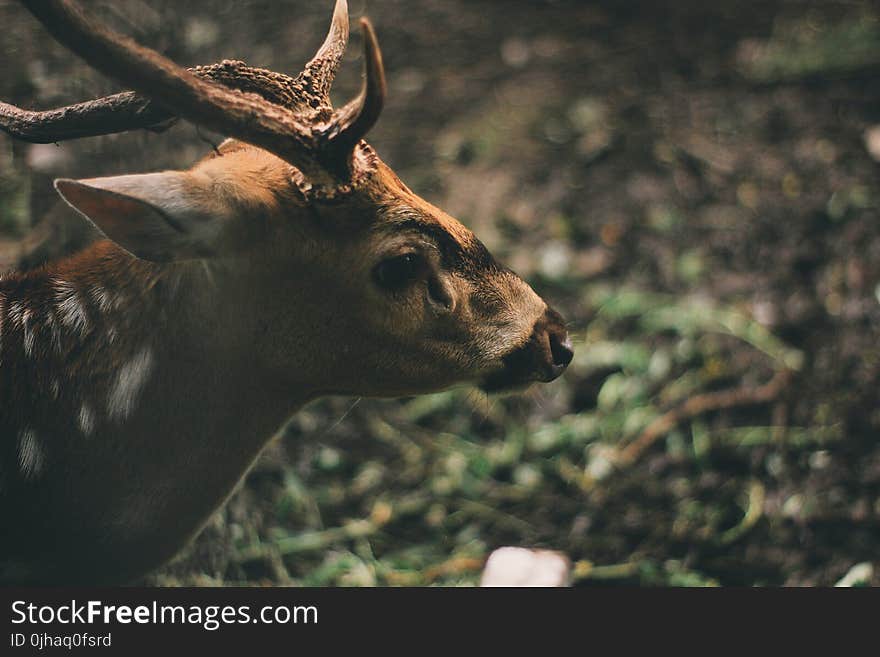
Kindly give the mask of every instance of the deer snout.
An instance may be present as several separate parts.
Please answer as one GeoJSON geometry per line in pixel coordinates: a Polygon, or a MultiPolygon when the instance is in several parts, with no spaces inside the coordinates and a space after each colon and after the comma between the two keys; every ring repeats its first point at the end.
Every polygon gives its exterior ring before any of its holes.
{"type": "Polygon", "coordinates": [[[548,330],[548,338],[551,356],[553,375],[554,379],[561,375],[572,361],[574,354],[572,344],[567,332],[564,328],[555,328],[548,330]]]}
{"type": "Polygon", "coordinates": [[[564,320],[558,312],[549,307],[536,322],[526,343],[503,357],[503,368],[489,376],[481,386],[488,391],[495,391],[519,387],[536,381],[545,382],[553,381],[563,373],[572,360],[574,354],[571,342],[564,325],[564,320]]]}
{"type": "Polygon", "coordinates": [[[542,366],[538,369],[543,370],[544,377],[539,380],[548,382],[556,379],[563,373],[572,360],[574,354],[572,344],[564,325],[564,320],[558,312],[549,307],[544,315],[536,324],[533,335],[533,340],[537,347],[543,360],[542,366]]]}

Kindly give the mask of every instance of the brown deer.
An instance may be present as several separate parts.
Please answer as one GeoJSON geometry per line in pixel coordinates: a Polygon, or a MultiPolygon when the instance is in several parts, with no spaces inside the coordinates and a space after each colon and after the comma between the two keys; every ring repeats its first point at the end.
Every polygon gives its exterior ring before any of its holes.
{"type": "Polygon", "coordinates": [[[472,383],[492,392],[557,378],[573,354],[562,320],[524,281],[498,263],[466,227],[409,190],[362,139],[381,113],[386,87],[381,56],[371,24],[363,18],[366,70],[362,92],[344,107],[332,109],[328,93],[349,36],[346,1],[337,0],[328,36],[314,58],[296,78],[231,61],[187,70],[97,23],[68,0],[23,0],[23,4],[57,39],[98,70],[135,90],[60,109],[32,113],[0,102],[0,127],[13,137],[40,143],[142,128],[161,129],[179,117],[230,137],[189,170],[54,182],[59,195],[106,236],[82,252],[33,271],[6,274],[0,281],[0,581],[7,583],[124,582],[140,576],[171,558],[230,494],[272,436],[298,408],[321,395],[399,396],[437,391],[458,383],[472,383]]]}

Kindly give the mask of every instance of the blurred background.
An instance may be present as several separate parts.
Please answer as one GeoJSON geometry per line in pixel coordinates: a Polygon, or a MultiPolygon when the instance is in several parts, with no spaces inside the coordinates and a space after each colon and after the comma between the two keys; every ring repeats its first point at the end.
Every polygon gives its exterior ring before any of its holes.
{"type": "MultiPolygon", "coordinates": [[[[350,0],[352,18],[368,13],[377,28],[389,78],[389,99],[370,142],[412,189],[468,224],[495,254],[523,276],[569,319],[577,356],[564,378],[517,396],[493,397],[466,390],[394,401],[328,399],[305,408],[269,448],[230,502],[182,557],[149,580],[153,584],[452,585],[476,583],[488,552],[502,545],[553,547],[571,556],[576,585],[880,585],[880,27],[880,9],[869,1],[725,0],[588,1],[350,0]]],[[[91,237],[52,192],[51,179],[187,167],[221,138],[181,122],[163,135],[143,132],[49,145],[26,145],[0,136],[0,268],[31,266],[84,245],[91,237]]],[[[128,0],[85,3],[106,21],[186,66],[229,58],[289,73],[297,72],[324,38],[332,1],[128,0]]],[[[0,0],[0,98],[27,108],[49,108],[120,90],[58,46],[15,1],[0,0]]],[[[356,92],[360,77],[360,36],[355,33],[333,93],[338,105],[356,92]]]]}

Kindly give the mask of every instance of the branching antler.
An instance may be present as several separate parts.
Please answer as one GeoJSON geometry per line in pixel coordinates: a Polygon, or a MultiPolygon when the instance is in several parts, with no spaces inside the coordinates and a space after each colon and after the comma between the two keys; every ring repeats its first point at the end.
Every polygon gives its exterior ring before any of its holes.
{"type": "Polygon", "coordinates": [[[31,111],[22,109],[0,101],[0,129],[17,139],[33,143],[49,143],[94,136],[118,133],[139,128],[160,128],[176,117],[172,114],[133,92],[125,92],[103,98],[45,111],[31,111]]]}
{"type": "MultiPolygon", "coordinates": [[[[134,92],[124,92],[47,111],[28,111],[0,101],[0,129],[17,139],[34,143],[51,143],[74,139],[118,133],[141,128],[159,132],[170,126],[177,118],[171,111],[134,92]]],[[[199,77],[211,80],[231,88],[260,95],[267,101],[284,106],[295,106],[303,104],[298,93],[295,79],[283,74],[247,66],[242,61],[226,60],[216,64],[187,69],[199,77]]]]}
{"type": "Polygon", "coordinates": [[[141,128],[160,129],[177,116],[266,149],[297,167],[316,186],[346,182],[353,174],[353,151],[378,117],[385,99],[386,86],[380,51],[373,29],[366,19],[361,20],[365,38],[365,81],[359,97],[333,113],[329,97],[330,87],[341,60],[348,37],[348,16],[346,0],[337,0],[329,33],[317,54],[296,78],[230,61],[189,70],[86,17],[80,7],[69,0],[21,0],[27,9],[60,41],[97,70],[136,90],[62,108],[34,113],[0,102],[0,128],[13,136],[30,141],[49,142],[141,128]]]}

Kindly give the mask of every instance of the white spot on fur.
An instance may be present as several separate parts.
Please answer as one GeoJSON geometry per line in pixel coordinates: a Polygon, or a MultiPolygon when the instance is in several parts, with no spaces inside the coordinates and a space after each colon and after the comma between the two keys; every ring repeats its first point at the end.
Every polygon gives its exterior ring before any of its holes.
{"type": "Polygon", "coordinates": [[[61,334],[56,317],[53,311],[50,309],[46,312],[45,325],[49,332],[51,341],[57,353],[62,353],[61,340],[61,334]]]}
{"type": "Polygon", "coordinates": [[[113,292],[100,285],[94,285],[89,290],[89,295],[98,308],[100,312],[105,313],[121,309],[126,303],[126,296],[120,292],[113,292]]]}
{"type": "Polygon", "coordinates": [[[50,389],[53,399],[58,400],[60,393],[60,383],[58,379],[52,379],[50,385],[50,389]]]}
{"type": "Polygon", "coordinates": [[[120,368],[108,395],[107,406],[108,417],[115,420],[123,420],[129,417],[133,411],[139,395],[150,375],[153,364],[153,354],[149,348],[144,348],[120,368]]]}
{"type": "Polygon", "coordinates": [[[54,279],[55,299],[61,322],[84,336],[88,329],[88,318],[84,304],[77,290],[70,282],[60,279],[54,279]]]}
{"type": "Polygon", "coordinates": [[[31,317],[31,312],[26,310],[23,319],[23,345],[26,356],[30,356],[32,355],[35,342],[35,334],[33,325],[29,321],[31,317]]]}
{"type": "Polygon", "coordinates": [[[9,305],[8,312],[8,316],[12,324],[15,325],[20,323],[22,314],[24,310],[24,307],[21,302],[12,301],[9,305]]]}
{"type": "Polygon", "coordinates": [[[87,437],[93,433],[95,426],[95,416],[93,411],[89,405],[84,403],[81,407],[78,416],[78,423],[82,433],[87,437]]]}
{"type": "Polygon", "coordinates": [[[97,306],[100,312],[105,313],[112,309],[114,305],[110,295],[106,289],[98,284],[89,289],[89,294],[94,302],[97,306]]]}
{"type": "Polygon", "coordinates": [[[25,479],[31,479],[39,475],[44,463],[44,453],[42,445],[39,442],[36,433],[31,429],[25,429],[19,436],[18,456],[20,469],[25,479]]]}
{"type": "Polygon", "coordinates": [[[12,324],[21,328],[23,334],[22,341],[25,353],[28,357],[32,354],[35,342],[35,338],[34,327],[29,323],[32,316],[32,310],[26,307],[20,302],[15,301],[9,305],[9,317],[12,324]]]}

